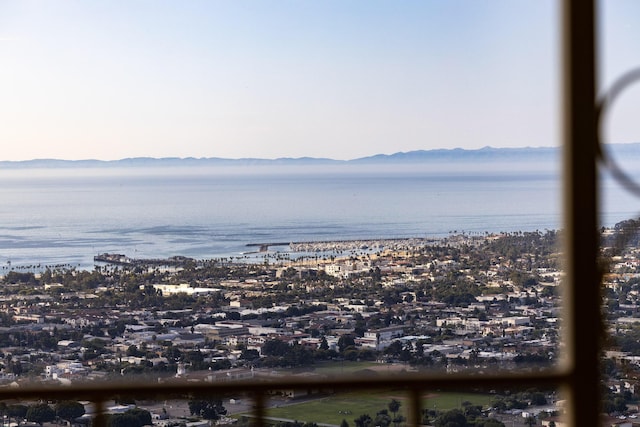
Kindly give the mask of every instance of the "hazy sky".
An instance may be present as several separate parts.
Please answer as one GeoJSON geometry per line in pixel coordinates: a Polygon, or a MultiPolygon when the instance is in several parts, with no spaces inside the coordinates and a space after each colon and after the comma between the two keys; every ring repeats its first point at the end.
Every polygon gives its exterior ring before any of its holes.
{"type": "MultiPolygon", "coordinates": [[[[168,157],[327,157],[347,159],[374,154],[422,149],[533,146],[559,145],[559,5],[552,0],[401,0],[295,0],[164,1],[160,0],[66,1],[0,0],[0,160],[19,160],[35,158],[110,159],[139,156],[168,157]]],[[[602,74],[607,81],[640,62],[639,1],[606,1],[601,17],[605,31],[602,74]]],[[[632,106],[611,119],[625,143],[634,138],[636,111],[632,106]]]]}

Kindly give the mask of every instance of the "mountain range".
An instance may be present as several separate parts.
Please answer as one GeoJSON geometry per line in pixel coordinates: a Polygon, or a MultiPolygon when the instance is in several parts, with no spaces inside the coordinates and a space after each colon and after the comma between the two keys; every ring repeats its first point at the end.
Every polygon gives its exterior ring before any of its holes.
{"type": "MultiPolygon", "coordinates": [[[[561,155],[561,148],[554,147],[494,148],[490,146],[479,149],[444,149],[420,150],[405,152],[398,152],[391,154],[381,154],[348,160],[338,160],[327,158],[315,158],[311,157],[266,159],[256,158],[245,158],[235,159],[211,157],[207,158],[200,158],[188,157],[184,158],[172,157],[159,158],[145,157],[128,158],[108,161],[91,159],[83,160],[39,159],[21,161],[0,161],[0,169],[29,168],[85,168],[108,167],[168,167],[191,166],[294,165],[323,165],[346,164],[374,165],[389,164],[414,164],[440,162],[510,162],[557,161],[561,155]]],[[[640,142],[629,144],[613,144],[607,145],[607,150],[613,152],[619,156],[640,158],[640,142]]]]}

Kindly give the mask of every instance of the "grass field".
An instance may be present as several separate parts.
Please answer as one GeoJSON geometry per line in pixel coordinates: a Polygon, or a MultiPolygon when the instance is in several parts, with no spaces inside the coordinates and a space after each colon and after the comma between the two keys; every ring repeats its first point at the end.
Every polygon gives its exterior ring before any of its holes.
{"type": "MultiPolygon", "coordinates": [[[[267,411],[267,416],[309,422],[319,422],[339,425],[344,418],[350,425],[354,425],[353,420],[362,414],[368,414],[374,419],[377,412],[383,409],[388,409],[388,403],[394,398],[401,403],[400,413],[406,417],[407,400],[402,391],[378,391],[374,392],[352,392],[333,395],[322,399],[294,404],[277,408],[272,408],[267,411]]],[[[462,402],[468,401],[475,405],[488,406],[492,399],[491,395],[464,393],[443,392],[426,395],[422,402],[422,408],[445,410],[461,407],[462,402]]]]}
{"type": "Polygon", "coordinates": [[[363,370],[380,366],[380,364],[378,363],[367,361],[356,362],[352,361],[346,361],[342,362],[330,362],[316,365],[313,371],[319,374],[330,375],[352,374],[363,370]]]}
{"type": "Polygon", "coordinates": [[[357,376],[376,375],[390,375],[401,372],[405,372],[410,369],[406,364],[396,363],[380,363],[369,361],[343,361],[339,362],[332,361],[314,365],[314,373],[330,376],[355,375],[357,376]]]}

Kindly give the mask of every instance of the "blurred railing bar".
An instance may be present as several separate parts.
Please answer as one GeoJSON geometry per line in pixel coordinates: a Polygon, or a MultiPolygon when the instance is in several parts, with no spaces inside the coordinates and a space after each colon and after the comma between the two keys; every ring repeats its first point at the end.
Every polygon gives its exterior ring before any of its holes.
{"type": "Polygon", "coordinates": [[[107,427],[106,417],[106,413],[104,405],[105,401],[104,396],[103,399],[92,401],[94,404],[95,416],[92,422],[92,427],[107,427]]]}
{"type": "Polygon", "coordinates": [[[409,403],[410,401],[409,410],[408,425],[413,426],[417,426],[422,424],[421,409],[421,393],[425,390],[415,387],[411,388],[409,403]]]}
{"type": "Polygon", "coordinates": [[[569,425],[576,426],[598,425],[600,417],[600,355],[603,326],[601,311],[601,272],[599,268],[599,243],[598,192],[596,166],[597,150],[596,73],[596,13],[595,0],[563,0],[562,5],[563,121],[564,221],[565,281],[563,289],[563,342],[566,346],[561,362],[562,368],[571,373],[565,389],[568,402],[569,425]]]}
{"type": "Polygon", "coordinates": [[[254,411],[255,421],[255,425],[258,427],[264,426],[265,414],[265,397],[264,392],[260,391],[260,392],[253,392],[253,398],[255,406],[254,411]]]}
{"type": "Polygon", "coordinates": [[[60,400],[77,399],[97,401],[106,400],[114,396],[151,397],[163,398],[176,396],[209,395],[220,395],[235,393],[262,395],[274,390],[285,389],[324,389],[347,390],[384,389],[392,388],[410,390],[458,390],[485,389],[489,387],[508,387],[514,389],[537,387],[557,387],[568,382],[571,378],[569,374],[558,372],[537,372],[517,375],[482,374],[473,376],[468,373],[454,374],[445,374],[438,376],[408,375],[397,375],[386,378],[363,378],[300,380],[287,378],[267,381],[244,380],[215,383],[204,383],[156,384],[145,382],[138,385],[128,382],[102,382],[94,385],[25,387],[0,389],[0,400],[19,399],[27,400],[42,399],[60,400]]]}

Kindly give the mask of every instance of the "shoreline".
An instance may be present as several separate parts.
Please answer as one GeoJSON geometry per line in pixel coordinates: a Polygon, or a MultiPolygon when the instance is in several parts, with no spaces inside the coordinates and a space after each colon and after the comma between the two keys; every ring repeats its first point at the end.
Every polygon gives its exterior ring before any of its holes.
{"type": "Polygon", "coordinates": [[[90,271],[96,268],[132,267],[141,266],[169,268],[180,268],[188,263],[203,264],[210,262],[220,262],[224,264],[253,264],[267,262],[276,265],[284,265],[302,262],[316,261],[331,262],[352,256],[381,254],[383,252],[405,252],[439,244],[452,245],[474,245],[489,239],[511,234],[511,232],[477,232],[453,231],[445,236],[378,238],[299,241],[287,243],[279,241],[246,243],[244,247],[261,248],[259,250],[230,255],[206,258],[199,258],[177,255],[149,258],[134,258],[118,252],[106,252],[91,256],[92,263],[81,264],[69,263],[48,264],[35,262],[20,264],[9,264],[2,266],[0,275],[4,276],[10,272],[29,273],[40,274],[48,268],[54,270],[66,270],[73,269],[90,271]],[[268,250],[274,247],[285,247],[287,250],[268,250]]]}
{"type": "Polygon", "coordinates": [[[157,266],[179,268],[188,263],[203,264],[210,261],[234,264],[252,264],[272,260],[277,264],[297,263],[312,259],[322,257],[322,261],[333,261],[354,255],[373,254],[390,251],[395,252],[409,251],[437,244],[472,244],[503,235],[506,233],[487,233],[467,234],[463,233],[442,237],[421,237],[378,239],[364,239],[296,242],[286,243],[279,242],[269,243],[248,243],[248,247],[260,246],[260,251],[247,252],[235,257],[217,257],[206,259],[198,259],[182,256],[173,256],[166,258],[138,259],[129,257],[123,254],[105,253],[93,257],[96,266],[104,265],[113,266],[157,266]],[[283,252],[279,251],[269,252],[268,247],[286,246],[291,250],[283,252]],[[260,255],[252,257],[248,255],[260,255]]]}

